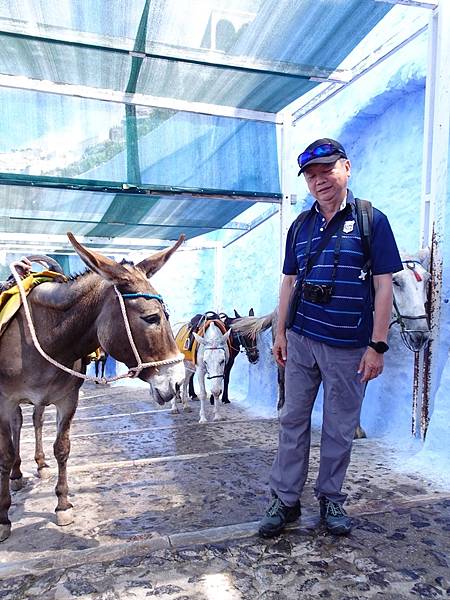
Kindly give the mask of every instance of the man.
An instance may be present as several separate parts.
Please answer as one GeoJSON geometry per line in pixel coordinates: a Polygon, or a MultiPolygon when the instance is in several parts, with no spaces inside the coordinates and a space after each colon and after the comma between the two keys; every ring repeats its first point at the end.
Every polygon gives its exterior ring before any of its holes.
{"type": "Polygon", "coordinates": [[[321,518],[330,532],[342,535],[351,532],[352,522],[343,507],[346,496],[341,490],[350,458],[353,435],[358,422],[366,383],[383,371],[383,353],[388,349],[387,338],[392,307],[392,274],[403,269],[396,244],[386,215],[373,208],[371,247],[371,277],[365,273],[364,249],[358,225],[354,198],[347,186],[351,171],[351,165],[343,146],[335,140],[324,138],[311,143],[298,158],[299,175],[303,173],[310,192],[316,201],[297,231],[293,222],[288,233],[279,304],[279,319],[273,351],[276,361],[285,368],[286,400],[280,415],[279,448],[269,477],[273,500],[260,523],[259,534],[265,538],[280,534],[286,524],[300,518],[300,497],[307,477],[310,445],[311,414],[320,383],[324,390],[320,464],[314,493],[319,500],[321,518]],[[294,313],[289,311],[291,295],[294,289],[297,300],[294,313]],[[288,331],[286,325],[288,312],[292,315],[288,331]]]}

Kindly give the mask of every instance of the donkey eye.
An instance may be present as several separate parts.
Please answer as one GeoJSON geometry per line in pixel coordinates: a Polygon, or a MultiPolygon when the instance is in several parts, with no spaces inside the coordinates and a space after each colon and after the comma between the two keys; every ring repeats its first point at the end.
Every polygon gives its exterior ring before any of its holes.
{"type": "Polygon", "coordinates": [[[158,325],[160,322],[160,316],[157,314],[150,314],[152,315],[141,316],[141,320],[142,319],[147,323],[151,325],[158,325]]]}
{"type": "Polygon", "coordinates": [[[398,280],[394,279],[393,280],[393,284],[398,287],[401,287],[401,283],[398,280]]]}

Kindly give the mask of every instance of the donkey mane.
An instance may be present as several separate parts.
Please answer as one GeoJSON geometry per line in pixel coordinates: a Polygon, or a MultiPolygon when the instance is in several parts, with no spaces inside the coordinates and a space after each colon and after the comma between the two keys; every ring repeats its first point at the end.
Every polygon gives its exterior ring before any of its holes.
{"type": "MultiPolygon", "coordinates": [[[[75,281],[89,274],[96,274],[88,267],[86,267],[83,271],[76,273],[71,274],[67,276],[67,282],[75,281]]],[[[118,263],[125,266],[135,267],[135,265],[133,261],[128,260],[124,258],[118,263]]]]}
{"type": "Polygon", "coordinates": [[[244,317],[236,319],[231,325],[231,329],[242,333],[254,339],[256,339],[257,334],[267,329],[272,326],[272,323],[278,309],[276,309],[267,315],[260,317],[244,317]]]}

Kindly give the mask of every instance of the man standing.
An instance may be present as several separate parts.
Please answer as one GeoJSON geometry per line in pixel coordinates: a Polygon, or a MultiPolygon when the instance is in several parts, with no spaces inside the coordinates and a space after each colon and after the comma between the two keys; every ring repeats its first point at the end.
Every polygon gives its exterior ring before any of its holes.
{"type": "Polygon", "coordinates": [[[260,524],[259,535],[269,538],[280,533],[286,524],[300,518],[300,497],[308,474],[312,409],[319,387],[323,383],[324,397],[319,471],[315,486],[315,494],[319,501],[321,518],[330,532],[341,535],[351,532],[352,521],[343,508],[346,496],[341,490],[350,458],[353,436],[358,423],[366,383],[383,371],[383,353],[389,348],[386,343],[392,307],[392,274],[403,269],[396,244],[386,215],[373,208],[370,251],[372,278],[366,272],[362,235],[359,229],[354,196],[347,187],[352,167],[343,146],[335,140],[325,138],[314,141],[298,156],[299,174],[304,174],[307,185],[316,202],[298,227],[293,223],[288,233],[279,304],[279,319],[273,351],[276,361],[285,368],[286,399],[280,415],[279,448],[269,477],[273,499],[260,524]]]}

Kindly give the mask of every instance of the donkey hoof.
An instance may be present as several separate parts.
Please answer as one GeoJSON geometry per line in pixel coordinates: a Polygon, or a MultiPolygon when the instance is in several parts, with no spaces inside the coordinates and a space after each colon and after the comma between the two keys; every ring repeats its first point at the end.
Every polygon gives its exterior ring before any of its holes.
{"type": "Polygon", "coordinates": [[[205,418],[200,418],[199,423],[199,424],[203,424],[207,423],[207,419],[205,418]]]}
{"type": "Polygon", "coordinates": [[[38,469],[37,472],[38,477],[42,480],[46,480],[50,478],[51,476],[51,471],[49,466],[47,465],[44,466],[38,469]]]}
{"type": "Polygon", "coordinates": [[[11,524],[0,524],[0,542],[4,541],[5,540],[10,536],[11,530],[11,524]]]}
{"type": "Polygon", "coordinates": [[[56,510],[56,517],[57,525],[60,526],[65,526],[69,525],[74,522],[73,509],[74,508],[69,508],[65,510],[56,510]]]}
{"type": "Polygon", "coordinates": [[[179,413],[179,412],[178,408],[174,408],[170,410],[170,414],[174,415],[178,415],[179,413]]]}
{"type": "Polygon", "coordinates": [[[355,431],[354,438],[355,439],[363,439],[367,438],[367,436],[363,428],[359,425],[358,425],[355,431]]]}
{"type": "Polygon", "coordinates": [[[223,420],[223,417],[220,415],[214,415],[213,420],[214,421],[219,421],[223,420]]]}
{"type": "Polygon", "coordinates": [[[24,478],[22,477],[14,479],[10,479],[10,489],[13,491],[17,491],[23,488],[24,484],[24,478]]]}
{"type": "Polygon", "coordinates": [[[192,410],[189,406],[185,406],[183,410],[188,413],[192,412],[192,410]]]}

